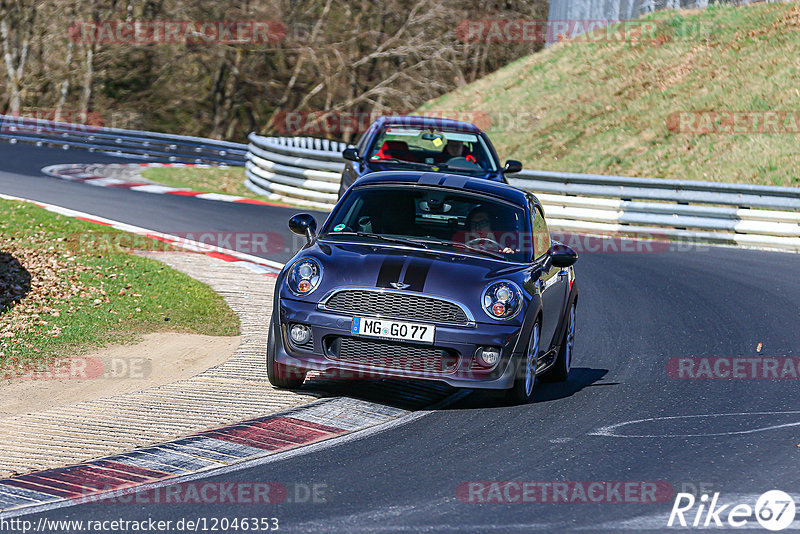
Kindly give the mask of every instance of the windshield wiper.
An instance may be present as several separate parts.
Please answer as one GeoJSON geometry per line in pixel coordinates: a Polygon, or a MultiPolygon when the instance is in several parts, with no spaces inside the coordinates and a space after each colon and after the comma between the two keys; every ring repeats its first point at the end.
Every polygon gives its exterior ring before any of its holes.
{"type": "Polygon", "coordinates": [[[469,246],[464,243],[452,241],[444,241],[443,244],[452,245],[453,247],[471,251],[484,254],[497,259],[506,260],[507,256],[501,253],[497,252],[497,253],[474,247],[469,246]]]}
{"type": "Polygon", "coordinates": [[[341,232],[327,233],[324,235],[331,237],[343,235],[355,235],[353,236],[372,238],[393,243],[402,244],[415,247],[428,249],[429,247],[426,243],[409,239],[397,237],[391,237],[379,234],[364,232],[342,231],[341,232]]]}

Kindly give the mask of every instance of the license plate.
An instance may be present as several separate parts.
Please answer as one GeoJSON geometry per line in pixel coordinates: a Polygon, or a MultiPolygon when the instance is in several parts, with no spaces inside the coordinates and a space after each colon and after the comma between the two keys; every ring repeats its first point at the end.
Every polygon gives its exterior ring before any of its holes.
{"type": "Polygon", "coordinates": [[[415,323],[410,323],[381,319],[358,317],[354,317],[352,324],[351,333],[363,336],[377,337],[391,339],[429,343],[433,344],[434,340],[435,326],[415,323]]]}

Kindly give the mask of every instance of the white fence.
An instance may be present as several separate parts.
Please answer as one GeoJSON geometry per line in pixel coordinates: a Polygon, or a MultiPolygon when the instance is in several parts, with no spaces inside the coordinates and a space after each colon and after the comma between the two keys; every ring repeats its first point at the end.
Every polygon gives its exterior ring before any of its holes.
{"type": "MultiPolygon", "coordinates": [[[[800,251],[800,188],[580,174],[539,171],[524,171],[507,177],[512,185],[534,192],[544,206],[552,229],[560,231],[623,235],[662,236],[666,238],[796,251],[800,251]]],[[[341,153],[346,144],[309,138],[270,138],[251,134],[246,166],[247,184],[252,190],[274,199],[327,210],[336,202],[340,176],[344,163],[341,153]]]]}
{"type": "Polygon", "coordinates": [[[341,153],[347,145],[339,142],[304,137],[286,138],[264,137],[250,133],[246,166],[247,186],[256,193],[264,195],[274,200],[286,201],[322,209],[330,209],[336,202],[344,162],[341,153]]]}

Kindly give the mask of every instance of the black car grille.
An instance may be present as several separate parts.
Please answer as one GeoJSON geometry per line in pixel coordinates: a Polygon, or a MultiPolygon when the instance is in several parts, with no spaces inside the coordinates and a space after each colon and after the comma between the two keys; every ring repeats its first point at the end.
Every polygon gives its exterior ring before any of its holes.
{"type": "Polygon", "coordinates": [[[463,309],[454,303],[431,297],[409,294],[389,292],[358,290],[343,290],[334,294],[325,304],[326,309],[352,314],[376,315],[393,318],[465,325],[470,322],[463,309]]]}
{"type": "Polygon", "coordinates": [[[340,362],[356,364],[376,368],[421,373],[447,374],[455,371],[458,363],[458,355],[450,351],[433,347],[416,346],[393,342],[375,341],[346,337],[337,337],[326,341],[326,352],[329,358],[340,362]]]}

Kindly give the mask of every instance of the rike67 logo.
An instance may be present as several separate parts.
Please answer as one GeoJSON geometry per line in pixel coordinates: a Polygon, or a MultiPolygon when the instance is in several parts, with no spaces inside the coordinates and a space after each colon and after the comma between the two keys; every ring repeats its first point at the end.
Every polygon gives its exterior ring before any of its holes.
{"type": "Polygon", "coordinates": [[[751,528],[755,526],[752,522],[753,518],[765,529],[772,531],[781,531],[792,525],[796,514],[796,505],[792,496],[780,490],[771,490],[759,496],[753,505],[747,497],[723,504],[719,502],[720,493],[714,493],[710,499],[708,494],[702,494],[698,500],[691,493],[678,493],[675,500],[667,525],[671,527],[685,527],[689,526],[702,528],[717,527],[751,528]]]}

